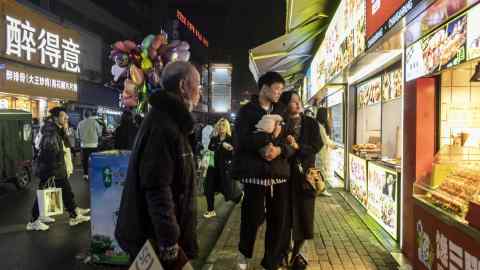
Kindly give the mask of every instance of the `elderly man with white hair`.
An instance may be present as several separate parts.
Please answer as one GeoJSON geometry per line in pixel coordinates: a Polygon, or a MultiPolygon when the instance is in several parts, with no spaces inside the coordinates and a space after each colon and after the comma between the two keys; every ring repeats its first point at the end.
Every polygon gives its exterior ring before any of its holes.
{"type": "Polygon", "coordinates": [[[121,247],[130,254],[133,260],[147,240],[150,240],[156,251],[162,264],[165,269],[181,269],[184,264],[197,255],[196,226],[196,207],[194,198],[195,184],[195,169],[194,158],[188,136],[192,132],[194,124],[191,111],[199,101],[201,92],[200,87],[200,75],[194,66],[187,62],[178,61],[169,64],[165,67],[162,76],[163,89],[151,95],[149,99],[151,109],[146,116],[138,133],[131,155],[127,177],[120,208],[115,235],[121,247]]]}

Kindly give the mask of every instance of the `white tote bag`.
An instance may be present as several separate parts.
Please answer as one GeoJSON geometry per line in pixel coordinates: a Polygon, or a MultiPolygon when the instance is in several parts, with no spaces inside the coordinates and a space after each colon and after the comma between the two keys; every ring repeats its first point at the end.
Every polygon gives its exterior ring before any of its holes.
{"type": "MultiPolygon", "coordinates": [[[[147,240],[130,267],[129,270],[164,270],[158,257],[155,252],[154,248],[149,240],[147,240]]],[[[186,261],[181,270],[194,270],[190,262],[186,261]]]]}
{"type": "Polygon", "coordinates": [[[51,177],[47,182],[47,186],[43,189],[37,190],[37,194],[38,204],[40,216],[45,216],[45,217],[63,214],[64,211],[62,195],[62,188],[55,188],[55,180],[54,182],[55,177],[51,177]]]}

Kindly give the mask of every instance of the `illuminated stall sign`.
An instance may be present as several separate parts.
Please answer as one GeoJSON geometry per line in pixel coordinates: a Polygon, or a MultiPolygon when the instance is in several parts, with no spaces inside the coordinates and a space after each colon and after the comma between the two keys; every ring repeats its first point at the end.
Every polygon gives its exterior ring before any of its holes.
{"type": "Polygon", "coordinates": [[[380,0],[367,0],[366,29],[367,39],[367,48],[371,47],[380,39],[392,28],[410,11],[421,1],[419,0],[400,0],[396,1],[380,0]]]}
{"type": "Polygon", "coordinates": [[[209,47],[209,43],[205,36],[201,33],[198,30],[195,26],[195,25],[191,23],[188,19],[181,11],[177,10],[176,15],[178,20],[183,23],[185,27],[192,32],[195,37],[206,47],[208,48],[209,47]]]}
{"type": "Polygon", "coordinates": [[[438,0],[433,4],[429,7],[417,17],[406,27],[405,36],[405,42],[407,46],[411,45],[413,43],[418,40],[422,37],[429,32],[455,16],[469,7],[479,2],[480,0],[438,0]]]}
{"type": "MultiPolygon", "coordinates": [[[[432,33],[409,46],[406,50],[406,80],[408,81],[436,72],[438,72],[445,68],[449,68],[467,61],[467,31],[479,31],[474,29],[476,25],[467,25],[468,21],[476,20],[474,19],[475,12],[471,12],[458,17],[438,29],[432,33]]],[[[472,41],[470,47],[472,57],[477,51],[478,45],[472,41]]],[[[476,36],[474,33],[469,36],[476,36]]],[[[475,9],[473,11],[479,11],[475,9]]]]}
{"type": "Polygon", "coordinates": [[[79,33],[51,20],[45,16],[13,1],[0,0],[1,9],[0,16],[2,17],[0,31],[0,55],[5,58],[24,63],[65,72],[77,73],[81,73],[81,49],[79,43],[79,33]]]}
{"type": "Polygon", "coordinates": [[[349,155],[350,183],[350,190],[353,196],[365,207],[367,207],[368,196],[367,191],[367,161],[352,154],[349,155]]]}
{"type": "Polygon", "coordinates": [[[327,30],[323,41],[312,62],[312,77],[316,79],[319,89],[335,77],[349,65],[354,59],[362,54],[365,50],[365,34],[366,30],[365,23],[366,0],[342,0],[334,16],[331,21],[327,30]]]}
{"type": "Polygon", "coordinates": [[[398,177],[395,171],[384,168],[369,161],[368,168],[368,202],[367,209],[369,214],[396,240],[398,237],[397,231],[398,201],[398,177]]]}

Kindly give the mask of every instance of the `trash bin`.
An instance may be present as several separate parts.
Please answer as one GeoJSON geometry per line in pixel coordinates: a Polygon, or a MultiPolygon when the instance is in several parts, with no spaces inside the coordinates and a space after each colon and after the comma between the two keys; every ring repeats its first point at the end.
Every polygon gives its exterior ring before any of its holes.
{"type": "Polygon", "coordinates": [[[114,233],[125,179],[127,174],[130,151],[111,150],[109,151],[93,153],[90,157],[89,173],[91,197],[91,235],[92,239],[91,244],[92,261],[96,263],[112,264],[117,265],[127,265],[129,261],[128,255],[120,248],[115,238],[114,233]]]}

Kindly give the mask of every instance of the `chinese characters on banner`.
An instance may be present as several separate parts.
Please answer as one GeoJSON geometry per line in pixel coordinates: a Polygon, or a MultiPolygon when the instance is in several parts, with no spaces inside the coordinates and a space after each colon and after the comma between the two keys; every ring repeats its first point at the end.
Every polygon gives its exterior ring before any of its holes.
{"type": "Polygon", "coordinates": [[[44,65],[49,65],[54,68],[59,68],[69,72],[80,73],[80,65],[79,61],[80,51],[80,46],[73,41],[71,37],[67,39],[62,38],[57,34],[49,32],[44,29],[37,29],[31,25],[30,21],[26,19],[24,21],[7,15],[6,18],[6,55],[13,56],[31,61],[33,55],[40,54],[40,63],[44,65]]]}
{"type": "Polygon", "coordinates": [[[62,80],[52,79],[48,77],[33,75],[26,72],[13,71],[7,69],[5,77],[6,81],[11,81],[26,84],[39,86],[48,88],[59,89],[77,92],[78,90],[78,83],[74,82],[62,80]]]}
{"type": "Polygon", "coordinates": [[[436,235],[437,250],[436,251],[437,266],[437,270],[480,270],[480,261],[477,257],[472,255],[454,242],[446,237],[444,234],[437,230],[436,235]]]}

